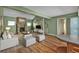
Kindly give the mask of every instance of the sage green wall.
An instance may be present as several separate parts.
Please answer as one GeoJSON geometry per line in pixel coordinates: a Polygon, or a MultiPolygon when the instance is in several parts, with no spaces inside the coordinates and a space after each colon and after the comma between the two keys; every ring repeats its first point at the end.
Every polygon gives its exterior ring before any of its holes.
{"type": "Polygon", "coordinates": [[[3,7],[0,7],[0,16],[3,16],[3,7]]]}
{"type": "Polygon", "coordinates": [[[72,13],[71,14],[61,15],[61,16],[53,17],[50,19],[49,20],[45,20],[45,29],[47,29],[48,28],[48,32],[49,34],[57,34],[57,20],[58,18],[65,17],[67,21],[67,34],[70,34],[70,18],[78,16],[78,12],[72,13]],[[48,24],[46,25],[46,24],[48,24]],[[48,26],[47,25],[48,25],[48,26]],[[46,27],[47,26],[47,27],[46,27]]]}
{"type": "Polygon", "coordinates": [[[5,26],[4,30],[6,27],[10,27],[11,28],[10,31],[15,33],[16,31],[16,24],[13,26],[8,26],[8,21],[15,21],[16,23],[16,18],[7,16],[4,16],[3,20],[4,18],[4,28],[5,26]]]}
{"type": "Polygon", "coordinates": [[[51,19],[45,20],[45,33],[49,32],[47,33],[49,34],[57,34],[57,22],[56,18],[51,19]]]}
{"type": "Polygon", "coordinates": [[[48,24],[48,33],[53,34],[57,34],[57,22],[56,18],[54,18],[51,20],[50,21],[48,24]]]}

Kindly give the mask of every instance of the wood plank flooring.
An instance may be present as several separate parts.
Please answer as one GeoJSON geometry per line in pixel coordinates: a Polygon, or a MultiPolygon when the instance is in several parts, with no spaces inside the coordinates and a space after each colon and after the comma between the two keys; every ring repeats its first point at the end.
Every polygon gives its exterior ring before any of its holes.
{"type": "Polygon", "coordinates": [[[62,47],[66,46],[66,43],[59,40],[55,37],[54,36],[50,36],[46,35],[46,39],[40,42],[36,42],[36,43],[28,47],[25,47],[21,45],[10,48],[6,49],[2,51],[0,51],[2,53],[56,53],[56,48],[57,50],[56,46],[59,47],[61,46],[62,47]]]}

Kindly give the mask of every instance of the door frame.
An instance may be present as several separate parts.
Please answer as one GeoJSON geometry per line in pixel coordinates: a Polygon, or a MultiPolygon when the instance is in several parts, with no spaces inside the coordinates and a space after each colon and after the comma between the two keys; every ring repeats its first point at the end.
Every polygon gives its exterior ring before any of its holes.
{"type": "Polygon", "coordinates": [[[63,27],[64,25],[63,29],[64,33],[62,34],[66,35],[67,33],[67,21],[65,17],[61,17],[63,18],[57,18],[57,35],[61,35],[61,29],[59,23],[60,25],[59,21],[64,20],[64,22],[63,27]],[[59,29],[60,29],[60,30],[59,31],[59,29]]]}

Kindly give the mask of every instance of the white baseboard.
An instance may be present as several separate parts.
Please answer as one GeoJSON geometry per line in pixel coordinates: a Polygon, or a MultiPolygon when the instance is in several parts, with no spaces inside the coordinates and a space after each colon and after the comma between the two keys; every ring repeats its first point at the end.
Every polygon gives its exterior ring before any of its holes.
{"type": "Polygon", "coordinates": [[[48,35],[57,36],[56,34],[52,34],[48,33],[48,35]]]}

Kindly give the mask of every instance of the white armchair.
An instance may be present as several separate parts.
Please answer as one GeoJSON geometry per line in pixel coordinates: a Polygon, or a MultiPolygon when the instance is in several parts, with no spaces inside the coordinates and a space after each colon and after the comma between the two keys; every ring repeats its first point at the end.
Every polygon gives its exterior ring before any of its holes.
{"type": "Polygon", "coordinates": [[[24,36],[25,44],[26,47],[33,45],[35,42],[36,44],[36,38],[31,35],[33,34],[29,34],[24,36]]]}
{"type": "Polygon", "coordinates": [[[38,37],[38,41],[46,40],[45,39],[45,35],[43,34],[39,34],[38,37]]]}

